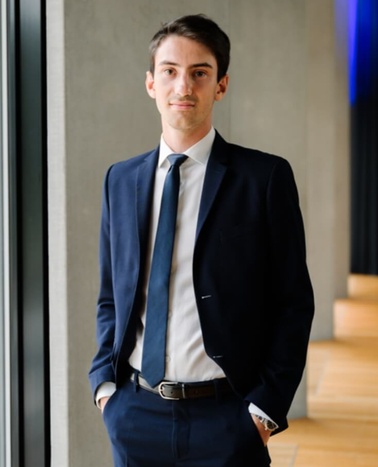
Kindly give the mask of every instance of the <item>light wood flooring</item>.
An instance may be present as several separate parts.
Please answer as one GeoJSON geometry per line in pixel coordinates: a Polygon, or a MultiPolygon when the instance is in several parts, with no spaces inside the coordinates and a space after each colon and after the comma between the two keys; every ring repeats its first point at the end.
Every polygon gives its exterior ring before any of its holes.
{"type": "Polygon", "coordinates": [[[378,467],[378,277],[351,275],[348,284],[349,298],[337,300],[334,307],[335,338],[331,341],[317,342],[310,342],[308,365],[308,417],[290,421],[290,428],[284,432],[273,437],[269,443],[272,460],[272,467],[378,467]]]}

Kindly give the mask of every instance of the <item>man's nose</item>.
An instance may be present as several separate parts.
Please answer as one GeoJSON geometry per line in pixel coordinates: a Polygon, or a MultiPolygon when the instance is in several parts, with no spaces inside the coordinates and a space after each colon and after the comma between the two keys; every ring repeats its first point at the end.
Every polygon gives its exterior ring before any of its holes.
{"type": "Polygon", "coordinates": [[[182,96],[191,95],[192,93],[192,81],[189,75],[181,75],[177,77],[176,86],[176,94],[182,96]]]}

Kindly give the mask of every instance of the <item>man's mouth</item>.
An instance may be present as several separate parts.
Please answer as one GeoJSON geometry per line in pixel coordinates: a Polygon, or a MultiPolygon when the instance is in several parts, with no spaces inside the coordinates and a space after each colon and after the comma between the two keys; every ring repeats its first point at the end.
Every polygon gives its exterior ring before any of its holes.
{"type": "Polygon", "coordinates": [[[193,108],[195,106],[195,102],[191,100],[174,100],[169,102],[170,106],[179,109],[184,110],[193,108]]]}

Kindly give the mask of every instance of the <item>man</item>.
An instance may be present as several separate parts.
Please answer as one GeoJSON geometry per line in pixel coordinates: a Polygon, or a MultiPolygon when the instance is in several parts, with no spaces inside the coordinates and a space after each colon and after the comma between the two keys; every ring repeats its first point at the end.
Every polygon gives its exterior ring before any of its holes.
{"type": "Polygon", "coordinates": [[[115,466],[146,467],[266,467],[271,465],[267,447],[269,436],[287,428],[286,416],[303,372],[314,306],[312,290],[306,266],[304,235],[296,188],[290,166],[284,159],[227,143],[212,127],[213,104],[222,100],[227,90],[230,43],[226,34],[210,19],[202,15],[182,17],[163,26],[152,39],[150,46],[151,65],[146,78],[147,93],[155,100],[161,116],[162,135],[159,147],[155,150],[112,166],[105,179],[100,240],[101,285],[98,303],[97,334],[99,348],[91,367],[90,380],[95,400],[102,411],[111,442],[115,466]]]}

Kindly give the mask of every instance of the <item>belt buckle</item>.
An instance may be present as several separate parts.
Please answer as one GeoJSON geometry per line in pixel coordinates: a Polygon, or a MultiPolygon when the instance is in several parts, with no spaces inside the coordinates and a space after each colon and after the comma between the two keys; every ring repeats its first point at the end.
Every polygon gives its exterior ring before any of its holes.
{"type": "Polygon", "coordinates": [[[163,393],[164,389],[163,386],[176,386],[180,383],[176,382],[164,382],[164,381],[159,384],[158,389],[159,394],[163,399],[170,400],[180,400],[180,398],[178,398],[167,396],[163,393]]]}

